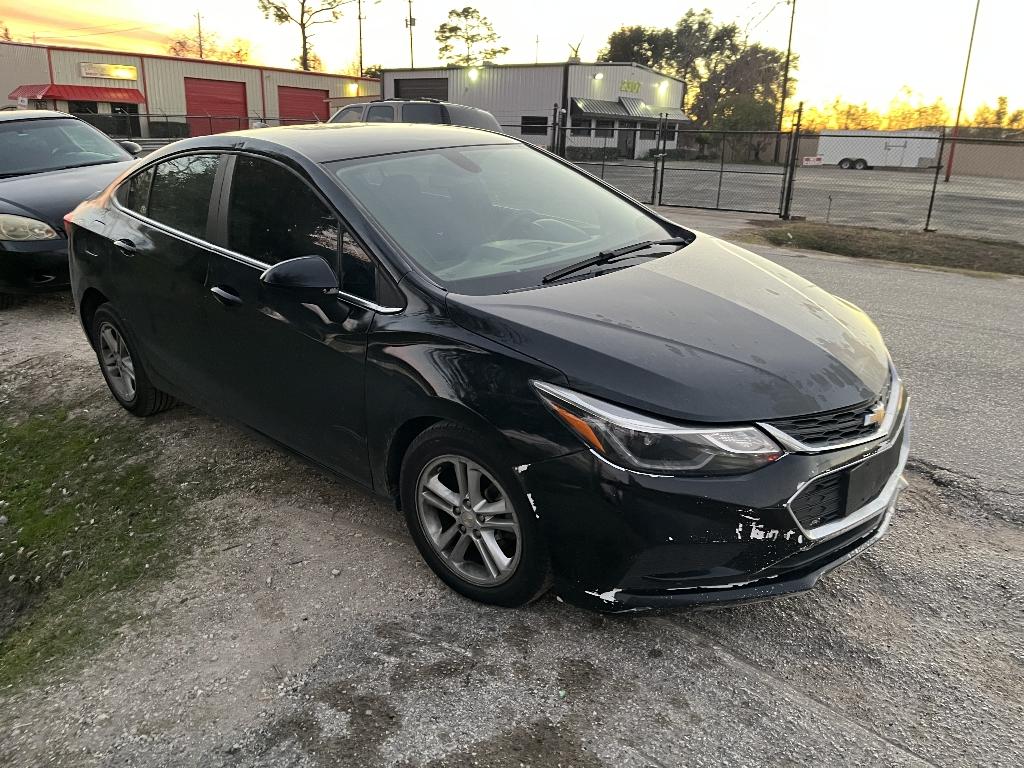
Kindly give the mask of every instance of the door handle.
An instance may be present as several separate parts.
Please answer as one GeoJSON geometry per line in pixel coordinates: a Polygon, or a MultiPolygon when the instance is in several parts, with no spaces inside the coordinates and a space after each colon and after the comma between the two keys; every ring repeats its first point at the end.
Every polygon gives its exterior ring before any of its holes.
{"type": "Polygon", "coordinates": [[[241,297],[228,288],[220,286],[214,286],[210,291],[220,303],[226,306],[235,306],[243,303],[241,297]]]}
{"type": "Polygon", "coordinates": [[[138,250],[134,243],[130,240],[121,238],[123,239],[114,240],[113,245],[126,256],[134,256],[138,250]]]}

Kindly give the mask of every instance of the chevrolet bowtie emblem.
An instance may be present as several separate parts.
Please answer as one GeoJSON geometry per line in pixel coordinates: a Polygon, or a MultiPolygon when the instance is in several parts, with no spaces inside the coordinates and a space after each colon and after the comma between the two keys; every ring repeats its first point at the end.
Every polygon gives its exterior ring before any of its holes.
{"type": "Polygon", "coordinates": [[[870,412],[864,415],[864,426],[876,425],[880,425],[884,420],[886,413],[885,405],[881,402],[877,402],[872,408],[870,412]]]}

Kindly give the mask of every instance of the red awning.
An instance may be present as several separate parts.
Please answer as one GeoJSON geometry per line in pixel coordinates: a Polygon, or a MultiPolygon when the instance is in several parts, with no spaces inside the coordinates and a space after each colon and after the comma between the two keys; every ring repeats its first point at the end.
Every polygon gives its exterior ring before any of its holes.
{"type": "Polygon", "coordinates": [[[21,85],[16,88],[8,95],[8,99],[26,98],[35,100],[44,99],[54,99],[119,103],[145,103],[145,97],[138,89],[56,84],[43,84],[39,85],[21,85]]]}

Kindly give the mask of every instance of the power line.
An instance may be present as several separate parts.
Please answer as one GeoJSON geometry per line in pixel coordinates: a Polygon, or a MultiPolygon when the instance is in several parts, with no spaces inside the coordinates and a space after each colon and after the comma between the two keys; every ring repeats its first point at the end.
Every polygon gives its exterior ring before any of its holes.
{"type": "Polygon", "coordinates": [[[144,29],[144,26],[136,26],[128,28],[111,30],[107,31],[76,35],[61,35],[55,36],[35,35],[33,36],[42,39],[58,40],[65,39],[74,39],[86,37],[90,37],[109,34],[116,34],[129,32],[144,29]]]}

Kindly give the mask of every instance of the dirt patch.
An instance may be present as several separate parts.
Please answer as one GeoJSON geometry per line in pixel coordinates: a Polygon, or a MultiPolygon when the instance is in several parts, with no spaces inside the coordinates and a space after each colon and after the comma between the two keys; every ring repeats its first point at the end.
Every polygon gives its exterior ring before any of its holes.
{"type": "Polygon", "coordinates": [[[845,256],[924,265],[943,268],[1015,275],[1024,275],[1024,245],[1003,241],[983,240],[936,233],[896,231],[862,227],[831,225],[797,221],[764,221],[755,223],[755,227],[737,232],[736,238],[751,242],[798,249],[821,251],[845,256]]]}

